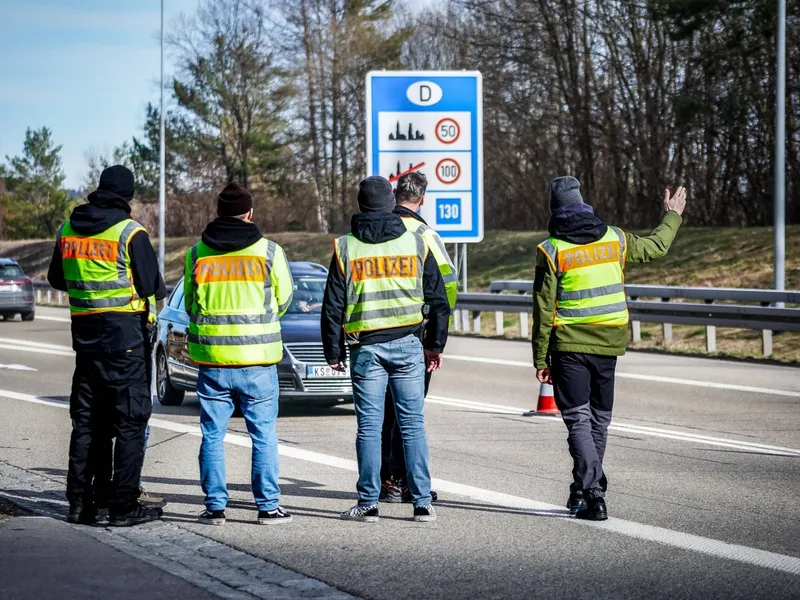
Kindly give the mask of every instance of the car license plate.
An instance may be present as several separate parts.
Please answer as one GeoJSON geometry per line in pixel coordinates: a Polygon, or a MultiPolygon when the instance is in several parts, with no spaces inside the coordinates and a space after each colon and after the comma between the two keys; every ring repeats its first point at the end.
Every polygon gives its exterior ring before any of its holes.
{"type": "Polygon", "coordinates": [[[306,372],[307,378],[342,378],[351,376],[350,375],[349,367],[343,372],[334,370],[331,366],[316,366],[308,365],[306,372]]]}

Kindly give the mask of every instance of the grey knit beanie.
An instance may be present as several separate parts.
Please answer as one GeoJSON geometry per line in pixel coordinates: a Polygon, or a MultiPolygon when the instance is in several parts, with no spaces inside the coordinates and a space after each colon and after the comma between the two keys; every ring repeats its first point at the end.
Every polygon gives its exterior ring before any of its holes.
{"type": "Polygon", "coordinates": [[[575,204],[584,204],[580,189],[580,183],[575,177],[569,176],[563,176],[553,179],[550,185],[549,202],[551,214],[559,208],[575,204]]]}

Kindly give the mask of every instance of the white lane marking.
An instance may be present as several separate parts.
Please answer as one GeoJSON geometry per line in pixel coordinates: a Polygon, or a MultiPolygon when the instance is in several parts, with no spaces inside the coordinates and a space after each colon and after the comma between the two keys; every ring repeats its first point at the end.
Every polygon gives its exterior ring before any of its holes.
{"type": "MultiPolygon", "coordinates": [[[[563,516],[564,521],[581,526],[593,527],[639,539],[783,572],[800,576],[800,558],[668,529],[615,518],[602,522],[579,521],[570,517],[567,511],[560,506],[494,491],[440,479],[432,479],[432,485],[438,490],[480,501],[497,506],[521,509],[535,515],[539,513],[549,516],[563,516]]],[[[279,454],[286,457],[354,472],[358,470],[356,461],[289,446],[279,444],[279,454]]],[[[187,433],[200,437],[201,433],[198,426],[154,418],[150,422],[151,427],[182,433],[187,433]]],[[[26,394],[0,390],[1,397],[65,409],[69,405],[26,394]]],[[[252,443],[248,436],[228,433],[224,440],[233,445],[250,448],[252,443]]]]}
{"type": "Polygon", "coordinates": [[[0,344],[0,349],[9,350],[32,353],[49,355],[70,357],[74,356],[74,352],[48,349],[35,347],[17,345],[17,346],[6,344],[0,344]]]}
{"type": "MultiPolygon", "coordinates": [[[[800,391],[793,391],[723,383],[677,378],[622,372],[617,372],[615,377],[628,379],[650,381],[679,385],[683,385],[726,390],[800,398],[800,391]]],[[[533,369],[533,363],[529,362],[458,355],[446,355],[446,360],[452,360],[517,367],[533,369]]]]}
{"type": "Polygon", "coordinates": [[[6,369],[4,370],[27,371],[32,371],[36,372],[38,369],[19,364],[0,364],[0,370],[6,369]]]}
{"type": "Polygon", "coordinates": [[[71,318],[59,317],[50,316],[44,315],[37,315],[35,319],[40,320],[53,321],[58,322],[71,323],[71,318]]]}
{"type": "MultiPolygon", "coordinates": [[[[777,456],[800,457],[800,449],[791,448],[703,435],[689,432],[651,427],[614,420],[608,428],[632,434],[648,436],[733,449],[777,456]]],[[[428,395],[426,402],[483,412],[505,414],[521,415],[530,411],[525,408],[479,402],[468,400],[449,398],[433,395],[428,395]]],[[[551,415],[533,415],[525,418],[531,418],[553,423],[561,423],[561,420],[551,415]]]]}
{"type": "Polygon", "coordinates": [[[52,344],[22,339],[0,337],[0,343],[10,345],[23,345],[27,347],[49,350],[66,351],[73,352],[70,346],[52,344]]]}

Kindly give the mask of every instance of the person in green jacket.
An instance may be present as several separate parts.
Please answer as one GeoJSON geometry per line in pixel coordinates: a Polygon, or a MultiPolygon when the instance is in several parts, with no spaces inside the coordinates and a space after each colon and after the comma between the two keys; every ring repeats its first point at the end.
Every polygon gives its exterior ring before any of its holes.
{"type": "Polygon", "coordinates": [[[628,336],[628,317],[623,273],[626,264],[648,262],[666,255],[679,229],[686,202],[686,190],[680,186],[672,196],[667,189],[664,201],[665,214],[660,225],[648,236],[638,236],[607,225],[594,214],[592,207],[583,201],[578,180],[573,177],[558,177],[551,182],[549,198],[551,216],[548,225],[550,237],[537,248],[534,288],[533,358],[539,382],[553,385],[556,404],[568,429],[568,443],[574,466],[567,508],[580,519],[606,520],[607,510],[604,498],[608,483],[602,466],[613,405],[615,369],[618,356],[625,355],[628,336]]]}

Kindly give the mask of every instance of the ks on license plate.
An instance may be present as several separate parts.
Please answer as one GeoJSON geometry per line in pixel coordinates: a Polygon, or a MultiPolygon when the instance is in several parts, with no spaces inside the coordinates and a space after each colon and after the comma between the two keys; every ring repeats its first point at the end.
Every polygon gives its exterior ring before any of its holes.
{"type": "Polygon", "coordinates": [[[308,365],[306,369],[306,374],[308,378],[338,377],[350,377],[349,367],[344,372],[337,371],[329,366],[316,366],[308,365]]]}

